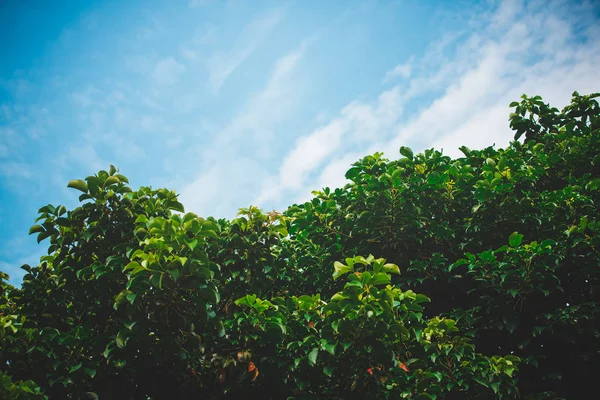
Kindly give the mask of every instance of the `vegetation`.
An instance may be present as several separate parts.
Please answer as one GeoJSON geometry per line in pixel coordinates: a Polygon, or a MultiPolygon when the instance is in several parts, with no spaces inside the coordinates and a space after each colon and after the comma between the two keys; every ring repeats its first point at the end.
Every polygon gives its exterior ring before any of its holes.
{"type": "Polygon", "coordinates": [[[144,187],[133,191],[115,168],[68,183],[81,193],[79,208],[45,205],[30,233],[49,242],[48,253],[35,268],[24,264],[25,274],[21,289],[8,285],[6,274],[0,275],[0,397],[9,399],[78,398],[122,399],[354,399],[585,398],[594,391],[592,373],[600,367],[599,271],[600,259],[600,109],[595,97],[574,93],[571,105],[560,111],[545,104],[538,96],[511,104],[510,126],[517,134],[507,149],[462,150],[463,158],[452,159],[433,149],[417,154],[405,146],[400,149],[402,158],[390,161],[377,153],[354,163],[345,176],[352,182],[341,188],[315,192],[312,201],[292,206],[282,213],[263,213],[255,207],[242,209],[235,220],[204,218],[185,212],[174,191],[144,187]]]}

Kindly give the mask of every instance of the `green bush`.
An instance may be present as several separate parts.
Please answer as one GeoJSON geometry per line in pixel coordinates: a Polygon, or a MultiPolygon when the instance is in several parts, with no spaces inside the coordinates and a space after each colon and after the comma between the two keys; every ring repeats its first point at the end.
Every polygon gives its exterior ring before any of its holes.
{"type": "Polygon", "coordinates": [[[311,201],[264,215],[256,206],[243,209],[233,221],[186,214],[174,191],[143,187],[134,192],[114,167],[68,185],[81,192],[79,208],[45,205],[30,233],[49,240],[48,252],[36,267],[27,266],[21,289],[2,282],[0,302],[0,390],[28,390],[54,398],[147,399],[236,399],[244,397],[269,399],[460,398],[583,398],[592,391],[593,373],[600,365],[599,298],[600,178],[599,107],[595,97],[574,94],[571,105],[560,111],[545,104],[536,96],[511,104],[510,124],[517,134],[507,149],[462,150],[463,158],[452,159],[433,149],[417,154],[403,146],[400,159],[390,161],[377,152],[353,164],[345,176],[352,181],[343,188],[315,192],[311,201]],[[41,393],[32,382],[14,384],[8,374],[17,379],[31,379],[41,387],[41,393]]]}

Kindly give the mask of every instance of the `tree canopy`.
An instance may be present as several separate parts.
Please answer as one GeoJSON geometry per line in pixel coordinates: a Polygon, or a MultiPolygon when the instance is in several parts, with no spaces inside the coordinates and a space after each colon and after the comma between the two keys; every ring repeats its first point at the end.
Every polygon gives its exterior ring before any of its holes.
{"type": "Polygon", "coordinates": [[[342,188],[317,190],[309,202],[291,205],[286,211],[264,213],[254,206],[241,210],[234,220],[206,218],[185,211],[174,191],[144,187],[134,190],[115,167],[67,184],[79,193],[80,206],[68,211],[63,205],[44,205],[30,232],[49,245],[38,266],[23,265],[26,274],[20,288],[8,285],[6,273],[0,273],[0,397],[8,399],[242,399],[392,399],[583,398],[593,392],[593,372],[600,369],[599,271],[600,259],[600,109],[595,94],[582,96],[575,92],[570,105],[559,111],[535,96],[511,103],[510,125],[516,137],[506,149],[471,150],[461,146],[464,157],[453,159],[432,148],[416,155],[409,147],[400,148],[400,158],[391,160],[377,152],[358,161],[345,173],[350,182],[342,188]]]}

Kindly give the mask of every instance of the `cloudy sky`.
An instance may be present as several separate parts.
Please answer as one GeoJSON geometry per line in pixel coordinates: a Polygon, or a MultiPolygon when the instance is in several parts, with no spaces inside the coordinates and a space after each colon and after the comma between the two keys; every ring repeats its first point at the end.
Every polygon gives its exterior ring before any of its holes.
{"type": "Polygon", "coordinates": [[[204,216],[233,217],[237,209],[251,204],[278,210],[309,198],[311,190],[344,185],[344,172],[360,157],[379,150],[395,159],[402,144],[419,151],[433,146],[454,157],[460,144],[478,149],[493,144],[502,148],[512,138],[508,126],[509,103],[524,93],[538,95],[560,108],[567,104],[574,89],[584,94],[600,90],[600,9],[597,2],[555,1],[312,1],[204,0],[168,1],[64,0],[60,2],[1,0],[0,9],[0,270],[10,273],[13,283],[21,281],[21,263],[35,264],[47,246],[26,235],[39,207],[48,203],[75,206],[77,193],[65,187],[69,179],[82,178],[114,163],[135,187],[146,185],[176,189],[187,210],[204,216]]]}

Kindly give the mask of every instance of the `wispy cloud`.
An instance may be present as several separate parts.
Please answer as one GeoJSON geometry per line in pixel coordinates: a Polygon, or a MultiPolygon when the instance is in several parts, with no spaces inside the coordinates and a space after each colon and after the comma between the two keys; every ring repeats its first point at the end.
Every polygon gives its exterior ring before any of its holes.
{"type": "Polygon", "coordinates": [[[398,65],[392,69],[387,72],[384,77],[383,82],[386,83],[391,81],[399,77],[407,80],[410,76],[413,68],[414,56],[411,56],[406,62],[398,65]]]}
{"type": "MultiPolygon", "coordinates": [[[[374,105],[356,101],[351,103],[341,110],[340,115],[324,125],[319,127],[309,134],[298,139],[294,148],[285,156],[280,167],[278,179],[266,186],[256,201],[261,204],[273,200],[277,200],[286,195],[288,191],[306,189],[307,178],[329,158],[329,156],[341,148],[343,139],[345,148],[350,144],[355,145],[371,141],[379,133],[390,129],[398,120],[402,113],[402,107],[400,103],[400,88],[396,87],[381,94],[374,105]]],[[[331,177],[331,171],[327,174],[331,177]]]]}
{"type": "Polygon", "coordinates": [[[181,75],[186,71],[186,66],[178,62],[172,57],[162,59],[157,62],[154,68],[153,75],[154,80],[157,84],[162,85],[173,84],[179,81],[181,75]]]}
{"type": "Polygon", "coordinates": [[[10,161],[0,161],[0,174],[9,179],[13,178],[22,179],[31,179],[34,175],[33,170],[30,165],[22,162],[10,161]]]}
{"type": "Polygon", "coordinates": [[[294,78],[294,73],[311,41],[310,39],[303,42],[298,48],[275,61],[269,80],[262,90],[253,96],[228,126],[218,132],[207,150],[201,152],[203,161],[198,167],[202,172],[181,190],[181,199],[188,209],[196,212],[231,216],[232,211],[241,206],[240,202],[251,200],[260,184],[271,179],[263,161],[273,155],[270,146],[274,128],[288,116],[301,89],[294,78]]]}
{"type": "MultiPolygon", "coordinates": [[[[600,63],[600,45],[594,38],[594,19],[585,17],[587,4],[582,5],[576,10],[563,8],[572,6],[557,2],[547,5],[515,2],[510,4],[503,3],[495,12],[487,15],[488,20],[478,21],[479,29],[464,37],[462,32],[448,34],[450,38],[434,45],[420,59],[410,60],[410,64],[422,65],[423,60],[427,61],[423,69],[415,70],[411,79],[384,93],[373,103],[352,103],[343,109],[338,117],[297,141],[295,147],[282,159],[279,178],[276,182],[266,186],[259,198],[261,204],[269,204],[271,200],[286,193],[305,200],[310,190],[328,186],[341,186],[344,181],[343,174],[353,161],[369,153],[382,150],[393,159],[401,145],[409,145],[418,150],[430,147],[443,147],[447,154],[458,156],[457,148],[463,144],[475,148],[494,144],[501,146],[507,145],[512,135],[507,126],[508,103],[524,93],[541,94],[546,100],[559,105],[567,103],[573,90],[583,88],[587,91],[600,90],[600,79],[596,71],[600,63]],[[410,101],[428,92],[441,93],[417,113],[400,120],[403,107],[410,101]],[[448,51],[459,36],[463,47],[461,51],[448,51]],[[368,138],[368,143],[362,144],[356,138],[368,138]]],[[[403,72],[408,78],[412,69],[404,64],[387,72],[384,81],[403,72]]]]}
{"type": "Polygon", "coordinates": [[[211,89],[216,93],[221,87],[232,73],[254,52],[267,36],[283,19],[285,15],[282,9],[275,9],[262,16],[257,18],[244,28],[236,40],[234,47],[227,51],[217,51],[209,58],[208,63],[209,76],[211,89]]]}
{"type": "Polygon", "coordinates": [[[600,79],[594,71],[600,63],[600,44],[590,35],[595,21],[585,17],[586,5],[576,6],[555,2],[545,5],[528,3],[526,13],[518,2],[513,7],[503,3],[491,17],[492,23],[488,29],[474,33],[467,41],[471,46],[467,49],[479,55],[475,60],[462,55],[451,62],[464,72],[445,84],[443,95],[432,102],[408,123],[398,126],[394,136],[390,141],[375,145],[389,154],[395,153],[400,145],[408,143],[420,148],[442,145],[448,155],[459,156],[457,148],[463,144],[475,148],[493,144],[504,147],[513,138],[507,122],[509,110],[508,103],[524,93],[542,95],[546,101],[559,106],[566,105],[572,92],[579,87],[591,92],[600,88],[600,79]],[[561,44],[558,49],[554,44],[561,44]],[[577,28],[581,33],[575,34],[577,28]]]}

